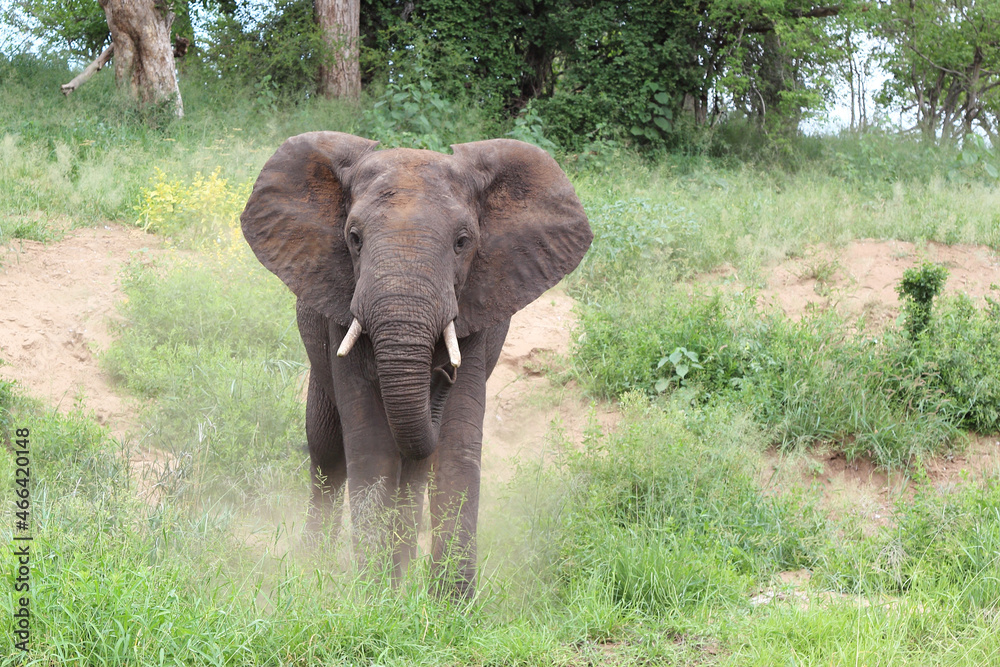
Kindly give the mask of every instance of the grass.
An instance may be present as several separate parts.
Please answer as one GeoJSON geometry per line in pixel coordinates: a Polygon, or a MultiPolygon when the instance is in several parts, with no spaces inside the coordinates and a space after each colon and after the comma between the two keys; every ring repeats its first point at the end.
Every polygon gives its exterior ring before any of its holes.
{"type": "MultiPolygon", "coordinates": [[[[301,392],[304,359],[294,323],[294,299],[243,247],[236,222],[245,193],[263,162],[285,136],[310,129],[362,130],[373,118],[322,100],[263,114],[255,101],[184,78],[187,118],[179,123],[130,108],[100,75],[66,101],[47,95],[66,73],[49,62],[0,62],[0,235],[49,241],[63,228],[109,220],[141,226],[165,236],[172,249],[157,264],[132,264],[121,277],[123,325],[103,362],[123,390],[141,400],[144,440],[167,452],[175,468],[154,502],[146,496],[127,443],[117,442],[82,409],[63,415],[29,400],[16,386],[0,382],[0,434],[28,425],[33,435],[33,650],[27,661],[14,652],[10,633],[0,636],[0,664],[356,665],[805,664],[989,664],[996,661],[1000,492],[994,479],[943,494],[930,486],[921,463],[969,430],[998,431],[1000,309],[958,297],[936,301],[930,326],[917,338],[819,314],[796,322],[757,308],[752,288],[739,295],[692,288],[691,275],[728,262],[752,285],[765,265],[811,246],[863,237],[1000,245],[996,187],[961,174],[952,154],[876,136],[804,140],[792,150],[741,161],[700,156],[641,157],[620,151],[592,158],[562,156],[593,223],[596,243],[568,287],[581,303],[579,341],[565,376],[622,406],[622,425],[611,435],[592,427],[579,448],[553,438],[562,455],[554,466],[521,468],[497,503],[484,506],[480,524],[481,594],[467,605],[429,595],[425,561],[396,592],[352,572],[342,539],[317,553],[297,544],[307,496],[301,392]],[[808,490],[766,495],[757,481],[761,452],[772,443],[796,446],[817,442],[909,471],[915,494],[896,508],[893,523],[868,530],[829,516],[808,490]],[[750,603],[758,592],[780,590],[775,574],[800,568],[813,573],[808,583],[765,605],[750,603]],[[675,364],[657,364],[678,347],[697,355],[698,364],[681,377],[675,364]]],[[[383,126],[390,140],[438,145],[507,131],[473,114],[459,118],[448,137],[383,126]]],[[[14,609],[11,567],[3,568],[0,626],[14,609]]],[[[13,459],[0,455],[0,487],[12,489],[13,459]]],[[[2,503],[0,528],[12,525],[12,503],[2,503]]],[[[820,281],[837,267],[815,263],[809,268],[820,281]]]]}

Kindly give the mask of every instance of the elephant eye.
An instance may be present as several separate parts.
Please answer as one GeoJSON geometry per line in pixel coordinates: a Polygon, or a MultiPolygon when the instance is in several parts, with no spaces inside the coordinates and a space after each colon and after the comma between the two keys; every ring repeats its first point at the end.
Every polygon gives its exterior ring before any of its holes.
{"type": "Polygon", "coordinates": [[[470,241],[469,236],[463,233],[456,239],[454,248],[456,253],[459,253],[463,250],[469,245],[470,241]]]}
{"type": "Polygon", "coordinates": [[[351,245],[355,252],[360,252],[362,245],[362,240],[360,234],[354,229],[349,230],[349,238],[351,245]]]}

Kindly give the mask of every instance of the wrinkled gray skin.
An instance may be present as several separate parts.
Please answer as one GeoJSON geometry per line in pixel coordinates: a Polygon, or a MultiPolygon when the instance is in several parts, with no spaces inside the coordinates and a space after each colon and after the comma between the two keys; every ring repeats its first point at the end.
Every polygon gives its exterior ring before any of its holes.
{"type": "Polygon", "coordinates": [[[486,382],[496,363],[512,316],[576,266],[592,240],[587,219],[568,179],[544,151],[514,140],[493,140],[453,146],[454,155],[404,149],[377,151],[375,142],[341,133],[315,132],[290,138],[265,165],[242,216],[244,235],[262,263],[281,278],[298,297],[297,321],[311,364],[306,417],[313,487],[310,511],[310,530],[338,521],[343,485],[348,484],[356,558],[371,565],[370,554],[390,554],[396,578],[415,555],[417,531],[429,477],[433,561],[439,582],[459,594],[470,595],[474,589],[482,436],[486,382]],[[457,326],[461,365],[453,368],[441,334],[451,321],[457,326]],[[343,358],[336,354],[351,321],[356,318],[365,332],[343,358]]]}

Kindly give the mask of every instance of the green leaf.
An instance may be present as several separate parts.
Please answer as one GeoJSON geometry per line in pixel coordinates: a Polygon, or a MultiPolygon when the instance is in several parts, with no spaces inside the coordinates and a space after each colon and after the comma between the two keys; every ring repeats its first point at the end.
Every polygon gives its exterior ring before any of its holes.
{"type": "Polygon", "coordinates": [[[655,384],[655,390],[659,393],[661,393],[667,389],[670,385],[670,381],[666,379],[659,379],[655,384]]]}
{"type": "Polygon", "coordinates": [[[683,348],[677,347],[669,356],[670,362],[676,366],[680,363],[684,356],[684,352],[683,348]]]}
{"type": "Polygon", "coordinates": [[[653,122],[665,132],[669,132],[671,128],[669,121],[665,118],[661,116],[658,116],[653,119],[653,122]]]}
{"type": "Polygon", "coordinates": [[[687,363],[683,363],[675,365],[675,371],[678,376],[683,379],[685,378],[689,371],[689,367],[687,363]]]}
{"type": "Polygon", "coordinates": [[[659,361],[656,367],[657,370],[663,367],[669,360],[667,357],[662,357],[659,361]]]}
{"type": "Polygon", "coordinates": [[[654,95],[654,100],[663,105],[669,105],[670,99],[668,95],[665,92],[661,92],[654,95]]]}
{"type": "Polygon", "coordinates": [[[984,162],[983,164],[984,168],[987,173],[991,178],[996,179],[1000,178],[1000,171],[990,163],[984,162]]]}

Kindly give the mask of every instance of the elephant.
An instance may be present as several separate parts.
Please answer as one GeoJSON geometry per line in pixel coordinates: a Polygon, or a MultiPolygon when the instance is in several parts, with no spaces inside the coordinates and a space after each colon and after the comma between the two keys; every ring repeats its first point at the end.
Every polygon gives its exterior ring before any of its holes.
{"type": "Polygon", "coordinates": [[[404,148],[375,150],[379,142],[339,132],[317,131],[290,137],[264,165],[241,216],[243,235],[260,262],[283,281],[296,297],[297,324],[310,364],[305,422],[312,483],[307,528],[312,534],[340,523],[345,483],[349,500],[355,561],[370,569],[376,552],[395,582],[415,557],[424,496],[429,495],[432,581],[459,596],[474,595],[483,424],[487,381],[499,357],[512,316],[578,266],[593,238],[586,214],[567,176],[544,150],[509,138],[452,145],[452,154],[404,148]]]}

